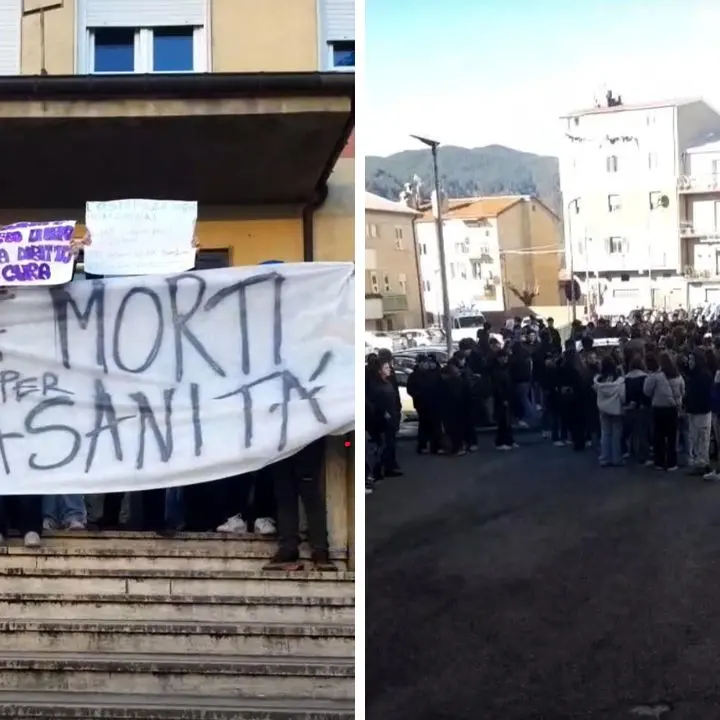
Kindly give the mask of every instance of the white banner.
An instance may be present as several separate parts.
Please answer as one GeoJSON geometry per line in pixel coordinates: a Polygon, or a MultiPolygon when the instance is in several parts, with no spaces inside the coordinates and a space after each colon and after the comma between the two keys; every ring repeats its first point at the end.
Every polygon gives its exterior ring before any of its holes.
{"type": "Polygon", "coordinates": [[[24,289],[0,304],[0,400],[0,495],[96,493],[185,485],[255,470],[294,453],[319,437],[351,430],[354,416],[354,268],[351,264],[316,263],[190,272],[177,275],[81,281],[58,287],[24,289]]]}
{"type": "Polygon", "coordinates": [[[74,262],[71,244],[76,224],[74,220],[46,222],[20,222],[0,229],[0,286],[58,285],[69,282],[73,276],[74,262]]]}
{"type": "Polygon", "coordinates": [[[196,253],[192,243],[197,217],[197,202],[135,199],[101,202],[88,202],[86,208],[86,226],[92,237],[92,244],[84,251],[84,264],[86,271],[95,275],[116,276],[165,274],[182,272],[194,267],[196,253]]]}

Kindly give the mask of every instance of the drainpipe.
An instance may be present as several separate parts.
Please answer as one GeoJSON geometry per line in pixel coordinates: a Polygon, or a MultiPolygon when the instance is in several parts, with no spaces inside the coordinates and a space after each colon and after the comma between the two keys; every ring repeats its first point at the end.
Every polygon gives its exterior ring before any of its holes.
{"type": "Polygon", "coordinates": [[[328,195],[328,189],[327,184],[323,184],[317,192],[313,200],[304,207],[302,211],[303,254],[303,262],[313,262],[315,257],[314,248],[314,218],[316,210],[320,208],[326,200],[328,195]]]}

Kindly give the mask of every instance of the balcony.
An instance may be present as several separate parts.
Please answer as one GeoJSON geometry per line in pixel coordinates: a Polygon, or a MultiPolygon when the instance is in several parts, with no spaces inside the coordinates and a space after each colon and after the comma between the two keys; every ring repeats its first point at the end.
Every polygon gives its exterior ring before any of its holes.
{"type": "Polygon", "coordinates": [[[679,228],[679,235],[684,238],[699,239],[706,241],[720,241],[720,229],[716,228],[705,228],[697,226],[691,221],[681,221],[679,228]]]}
{"type": "Polygon", "coordinates": [[[366,294],[365,299],[365,320],[381,320],[383,317],[383,307],[382,298],[376,294],[366,294]]]}
{"type": "Polygon", "coordinates": [[[716,270],[704,269],[696,268],[692,266],[688,266],[683,269],[683,275],[686,280],[691,283],[700,283],[704,281],[716,281],[720,280],[720,273],[716,270]]]}
{"type": "Polygon", "coordinates": [[[406,294],[384,294],[382,297],[382,310],[384,315],[389,314],[404,312],[408,311],[408,300],[406,294]]]}
{"type": "Polygon", "coordinates": [[[720,192],[720,174],[707,173],[709,174],[691,175],[686,175],[678,177],[678,191],[682,194],[699,194],[720,192]]]}

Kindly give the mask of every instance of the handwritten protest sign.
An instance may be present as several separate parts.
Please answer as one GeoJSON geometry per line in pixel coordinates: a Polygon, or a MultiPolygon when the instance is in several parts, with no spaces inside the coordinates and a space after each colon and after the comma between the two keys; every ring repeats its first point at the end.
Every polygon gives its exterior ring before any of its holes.
{"type": "Polygon", "coordinates": [[[327,263],[195,271],[172,276],[89,280],[56,287],[27,289],[0,305],[0,404],[0,495],[31,494],[102,493],[184,485],[252,471],[291,454],[320,437],[350,430],[354,415],[354,272],[351,264],[327,263]]]}
{"type": "Polygon", "coordinates": [[[75,228],[75,220],[47,222],[23,222],[0,228],[0,286],[54,285],[68,283],[72,279],[74,265],[71,247],[71,243],[75,228]]]}
{"type": "Polygon", "coordinates": [[[85,251],[84,266],[89,273],[106,276],[163,274],[181,272],[194,267],[195,257],[193,239],[197,215],[197,202],[130,199],[105,202],[88,202],[86,209],[86,225],[92,237],[92,245],[85,251]]]}

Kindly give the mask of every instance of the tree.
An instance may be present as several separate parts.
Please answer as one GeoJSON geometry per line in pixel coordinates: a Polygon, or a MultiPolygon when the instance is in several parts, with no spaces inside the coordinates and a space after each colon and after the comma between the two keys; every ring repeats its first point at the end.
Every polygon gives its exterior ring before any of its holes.
{"type": "Polygon", "coordinates": [[[517,297],[525,307],[531,307],[535,299],[539,294],[539,286],[530,287],[525,285],[522,289],[512,283],[505,283],[505,287],[517,297]]]}

